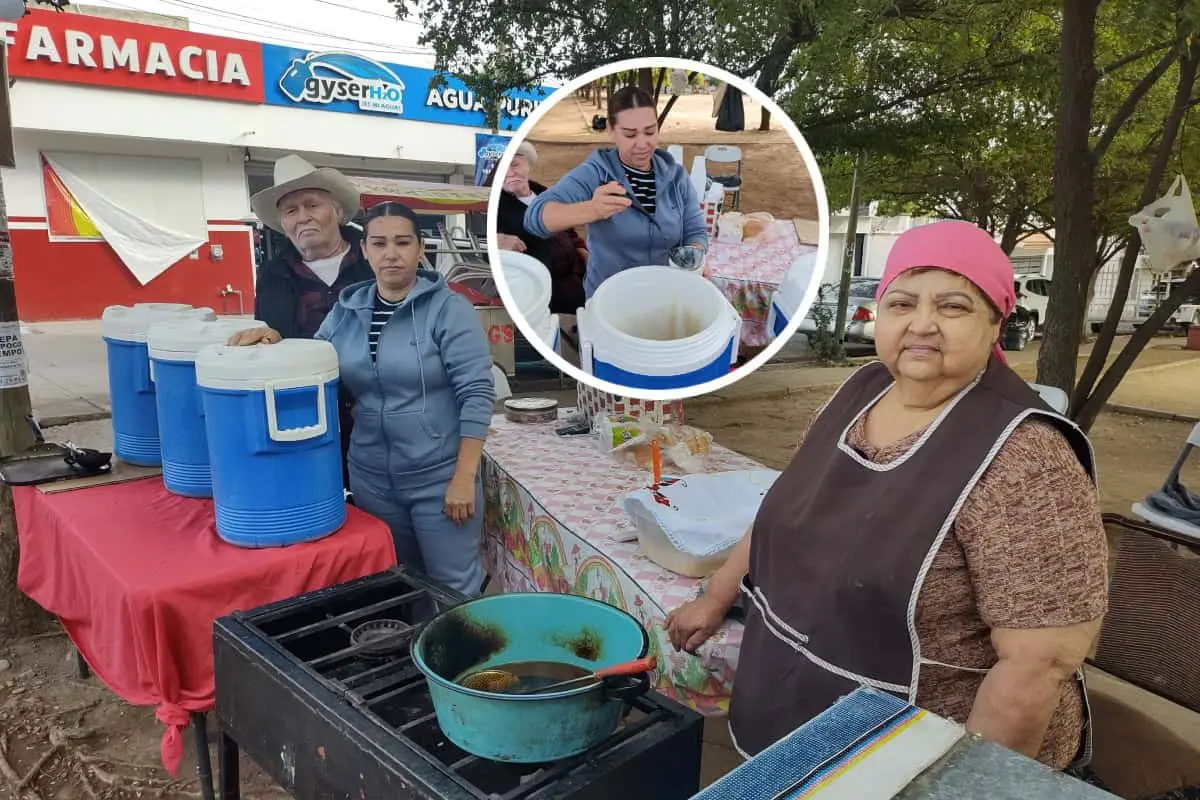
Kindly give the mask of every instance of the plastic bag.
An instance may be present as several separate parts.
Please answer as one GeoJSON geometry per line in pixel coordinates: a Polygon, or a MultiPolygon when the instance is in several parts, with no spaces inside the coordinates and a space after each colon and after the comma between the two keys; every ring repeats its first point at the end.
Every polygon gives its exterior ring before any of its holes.
{"type": "Polygon", "coordinates": [[[1161,271],[1170,270],[1179,265],[1200,257],[1200,227],[1187,183],[1183,175],[1178,175],[1166,194],[1147,206],[1129,219],[1130,225],[1138,229],[1148,259],[1152,268],[1161,271]]]}
{"type": "Polygon", "coordinates": [[[601,450],[646,470],[653,469],[653,442],[658,440],[663,468],[673,467],[688,473],[703,472],[712,444],[712,435],[695,427],[680,425],[660,425],[623,416],[607,415],[598,418],[594,427],[599,435],[601,450]]]}
{"type": "Polygon", "coordinates": [[[743,228],[745,221],[745,216],[737,212],[728,212],[720,216],[717,223],[718,229],[717,237],[718,241],[727,241],[738,242],[742,241],[743,235],[743,228]]]}

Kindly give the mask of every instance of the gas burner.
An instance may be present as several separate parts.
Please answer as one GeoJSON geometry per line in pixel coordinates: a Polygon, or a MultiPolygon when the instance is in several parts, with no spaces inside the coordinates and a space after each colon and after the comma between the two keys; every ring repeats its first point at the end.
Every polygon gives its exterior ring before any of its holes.
{"type": "Polygon", "coordinates": [[[367,658],[386,658],[404,650],[411,640],[411,636],[403,635],[412,632],[412,626],[398,620],[383,618],[362,623],[350,629],[350,643],[360,649],[360,656],[367,658]]]}
{"type": "Polygon", "coordinates": [[[221,729],[221,780],[223,800],[238,800],[238,753],[242,749],[297,800],[342,797],[386,798],[393,800],[684,800],[698,792],[703,718],[654,693],[636,699],[621,728],[586,754],[549,764],[527,765],[493,762],[471,756],[450,743],[438,725],[428,684],[413,662],[407,647],[425,619],[464,600],[396,567],[381,573],[215,621],[216,706],[221,729]]]}

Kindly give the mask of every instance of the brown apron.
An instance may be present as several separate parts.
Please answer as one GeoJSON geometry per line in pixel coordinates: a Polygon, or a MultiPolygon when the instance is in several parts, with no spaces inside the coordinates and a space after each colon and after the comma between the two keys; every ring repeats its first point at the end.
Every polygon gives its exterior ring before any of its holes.
{"type": "MultiPolygon", "coordinates": [[[[983,374],[951,403],[908,453],[889,464],[871,464],[845,442],[852,425],[891,387],[893,380],[882,363],[866,365],[845,382],[816,420],[794,458],[764,498],[753,527],[749,571],[742,585],[747,615],[730,713],[730,729],[740,753],[751,757],[808,721],[862,684],[915,700],[920,677],[921,649],[915,626],[916,601],[928,570],[966,498],[1016,426],[1032,415],[1057,424],[1094,480],[1093,458],[1088,440],[1071,422],[1052,412],[1021,378],[994,358],[983,374]]],[[[1090,757],[1090,730],[1085,730],[1083,755],[1090,757]]]]}

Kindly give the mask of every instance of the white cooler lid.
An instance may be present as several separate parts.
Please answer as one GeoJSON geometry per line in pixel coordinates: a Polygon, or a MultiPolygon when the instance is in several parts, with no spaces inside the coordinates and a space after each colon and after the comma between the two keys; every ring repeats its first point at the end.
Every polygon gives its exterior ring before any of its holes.
{"type": "Polygon", "coordinates": [[[549,270],[543,263],[526,254],[512,251],[501,251],[501,266],[505,280],[517,306],[523,316],[528,316],[531,311],[537,313],[549,306],[552,288],[549,270]]]}
{"type": "Polygon", "coordinates": [[[213,320],[189,319],[175,319],[159,320],[151,323],[146,334],[150,357],[162,360],[181,361],[192,361],[200,349],[211,344],[224,344],[235,334],[243,330],[266,327],[266,323],[258,320],[226,317],[213,320]]]}
{"type": "Polygon", "coordinates": [[[205,307],[195,308],[185,304],[167,303],[140,303],[133,306],[108,306],[102,314],[101,323],[102,337],[133,342],[145,342],[148,329],[151,323],[162,320],[172,319],[215,320],[216,316],[212,308],[205,307]]]}
{"type": "Polygon", "coordinates": [[[201,348],[196,357],[197,384],[208,388],[253,390],[262,389],[269,383],[283,384],[279,388],[323,384],[339,377],[337,353],[333,345],[325,340],[284,339],[279,343],[244,346],[233,346],[214,344],[201,348]]]}

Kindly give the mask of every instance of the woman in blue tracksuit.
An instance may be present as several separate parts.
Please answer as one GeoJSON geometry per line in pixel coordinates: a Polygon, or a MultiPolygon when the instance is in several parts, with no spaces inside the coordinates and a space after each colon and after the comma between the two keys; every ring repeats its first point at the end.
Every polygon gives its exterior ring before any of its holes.
{"type": "MultiPolygon", "coordinates": [[[[466,299],[449,288],[440,274],[418,268],[424,246],[415,214],[405,205],[389,201],[366,210],[362,250],[377,279],[347,286],[315,336],[333,343],[339,357],[340,379],[354,396],[354,425],[348,456],[350,487],[356,506],[389,524],[401,564],[422,571],[439,584],[468,595],[479,594],[485,578],[480,553],[482,494],[479,467],[493,409],[495,393],[489,347],[475,310],[466,299]]],[[[230,343],[242,345],[279,342],[278,332],[254,328],[236,335],[230,343]]]]}
{"type": "Polygon", "coordinates": [[[525,230],[544,239],[573,227],[586,226],[589,258],[584,284],[585,294],[589,298],[603,281],[622,270],[639,266],[664,265],[702,257],[709,243],[700,200],[686,171],[664,150],[658,149],[659,129],[654,98],[639,87],[624,87],[610,96],[607,127],[616,147],[597,149],[579,166],[567,173],[550,189],[534,198],[525,214],[525,230]],[[671,256],[678,248],[695,248],[695,253],[671,256]]]}

